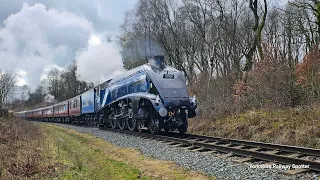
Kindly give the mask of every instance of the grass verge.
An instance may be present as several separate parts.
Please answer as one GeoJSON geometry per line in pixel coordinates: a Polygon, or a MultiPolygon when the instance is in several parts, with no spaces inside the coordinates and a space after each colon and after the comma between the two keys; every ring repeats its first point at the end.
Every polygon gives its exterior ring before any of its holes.
{"type": "Polygon", "coordinates": [[[215,120],[211,119],[191,119],[189,125],[189,133],[214,136],[248,140],[265,142],[282,144],[315,148],[320,148],[320,112],[319,108],[313,107],[307,108],[296,108],[273,110],[262,110],[252,111],[215,120]]]}
{"type": "Polygon", "coordinates": [[[41,127],[48,141],[46,153],[48,154],[46,156],[54,162],[59,164],[58,173],[58,179],[138,179],[207,179],[209,178],[199,173],[188,171],[179,167],[173,163],[154,159],[143,156],[136,150],[119,148],[99,138],[87,134],[77,133],[76,131],[67,129],[53,125],[41,124],[41,127]]]}
{"type": "Polygon", "coordinates": [[[76,131],[48,124],[43,124],[39,125],[34,123],[17,119],[12,119],[8,120],[0,119],[0,179],[96,179],[166,179],[213,179],[213,177],[208,177],[200,173],[189,171],[177,166],[175,163],[148,158],[142,155],[137,150],[119,148],[99,138],[87,134],[77,133],[76,131]]]}

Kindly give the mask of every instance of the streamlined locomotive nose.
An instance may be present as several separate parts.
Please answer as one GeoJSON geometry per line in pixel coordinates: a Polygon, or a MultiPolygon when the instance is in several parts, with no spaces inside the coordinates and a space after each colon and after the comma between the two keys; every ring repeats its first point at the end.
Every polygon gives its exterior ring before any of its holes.
{"type": "Polygon", "coordinates": [[[180,108],[184,106],[186,107],[190,107],[190,102],[189,98],[164,98],[164,106],[168,108],[170,107],[173,108],[177,107],[180,108]]]}

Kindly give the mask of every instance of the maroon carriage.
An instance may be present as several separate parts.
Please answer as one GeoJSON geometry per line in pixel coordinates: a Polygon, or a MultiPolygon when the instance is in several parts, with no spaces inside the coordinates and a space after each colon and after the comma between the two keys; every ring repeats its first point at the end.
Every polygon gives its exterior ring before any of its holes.
{"type": "Polygon", "coordinates": [[[80,116],[81,114],[81,96],[78,96],[69,100],[69,116],[80,116]]]}
{"type": "Polygon", "coordinates": [[[68,101],[63,101],[65,102],[62,102],[56,105],[54,105],[54,117],[67,117],[69,114],[69,105],[68,101]]]}
{"type": "Polygon", "coordinates": [[[43,108],[42,113],[43,113],[43,117],[53,117],[53,106],[51,106],[43,108]]]}

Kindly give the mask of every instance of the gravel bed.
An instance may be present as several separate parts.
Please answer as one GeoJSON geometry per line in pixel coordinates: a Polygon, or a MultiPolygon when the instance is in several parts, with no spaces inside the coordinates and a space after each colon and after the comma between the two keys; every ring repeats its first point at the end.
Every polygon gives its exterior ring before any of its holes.
{"type": "Polygon", "coordinates": [[[172,147],[163,143],[153,140],[148,140],[133,136],[112,132],[89,127],[74,126],[65,124],[55,124],[63,127],[75,130],[82,133],[88,133],[106,140],[120,147],[137,149],[144,155],[150,157],[163,160],[174,161],[178,165],[190,170],[199,171],[209,175],[213,175],[219,179],[274,179],[314,179],[318,180],[320,176],[319,174],[313,172],[294,175],[284,175],[285,169],[269,168],[254,168],[249,166],[264,164],[266,162],[243,163],[239,164],[232,161],[239,158],[238,157],[220,158],[213,154],[203,154],[199,152],[191,152],[184,149],[172,147]]]}

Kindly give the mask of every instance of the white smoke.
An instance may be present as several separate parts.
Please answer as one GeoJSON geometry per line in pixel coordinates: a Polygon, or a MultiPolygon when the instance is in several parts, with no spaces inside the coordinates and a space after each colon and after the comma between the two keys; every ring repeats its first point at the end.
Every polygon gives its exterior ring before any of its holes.
{"type": "Polygon", "coordinates": [[[44,102],[47,103],[55,103],[56,101],[54,96],[50,94],[47,94],[44,98],[44,102]]]}
{"type": "MultiPolygon", "coordinates": [[[[87,47],[87,42],[94,30],[93,24],[84,18],[71,13],[64,12],[49,8],[47,6],[38,3],[31,5],[23,3],[21,10],[8,16],[4,22],[0,21],[0,63],[1,68],[14,69],[18,71],[19,73],[18,85],[27,85],[34,91],[39,84],[41,80],[40,78],[45,69],[53,65],[64,67],[71,63],[75,56],[76,52],[80,49],[87,47]]],[[[2,2],[0,6],[0,15],[3,9],[2,5],[9,3],[2,2]]]]}
{"type": "MultiPolygon", "coordinates": [[[[88,46],[89,47],[78,52],[76,58],[77,68],[78,66],[77,72],[82,80],[92,82],[96,85],[101,83],[122,73],[126,71],[123,67],[122,59],[118,49],[113,43],[103,42],[101,43],[94,43],[88,46]]],[[[99,42],[98,39],[94,41],[99,42]]]]}

